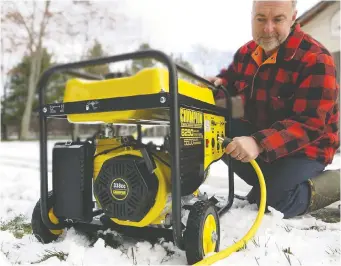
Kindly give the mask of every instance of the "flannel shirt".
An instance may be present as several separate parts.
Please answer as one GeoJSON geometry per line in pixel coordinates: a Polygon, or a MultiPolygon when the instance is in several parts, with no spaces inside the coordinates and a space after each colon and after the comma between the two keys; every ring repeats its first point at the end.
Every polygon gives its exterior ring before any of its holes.
{"type": "MultiPolygon", "coordinates": [[[[257,130],[252,136],[265,150],[259,155],[265,162],[271,162],[285,156],[304,156],[321,162],[326,165],[331,163],[340,143],[339,134],[339,107],[338,103],[339,85],[336,79],[336,68],[332,57],[324,46],[300,29],[300,25],[295,23],[287,39],[272,56],[263,61],[263,49],[253,41],[248,42],[235,53],[233,61],[226,70],[224,69],[216,76],[222,78],[224,85],[232,95],[239,95],[243,99],[244,107],[244,119],[253,125],[257,130]]],[[[222,94],[218,94],[217,99],[221,98],[222,94]]]]}

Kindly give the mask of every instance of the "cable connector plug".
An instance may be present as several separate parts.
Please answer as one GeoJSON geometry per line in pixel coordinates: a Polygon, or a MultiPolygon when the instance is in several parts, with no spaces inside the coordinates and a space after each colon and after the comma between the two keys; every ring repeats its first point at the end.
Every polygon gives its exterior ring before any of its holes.
{"type": "Polygon", "coordinates": [[[232,139],[225,137],[226,138],[218,137],[218,141],[222,146],[224,148],[224,150],[231,141],[232,143],[232,139]]]}

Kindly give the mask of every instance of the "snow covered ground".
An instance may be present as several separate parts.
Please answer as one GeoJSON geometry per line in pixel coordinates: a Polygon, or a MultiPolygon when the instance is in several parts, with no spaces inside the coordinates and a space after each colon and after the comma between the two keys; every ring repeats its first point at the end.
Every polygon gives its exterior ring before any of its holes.
{"type": "MultiPolygon", "coordinates": [[[[106,246],[104,240],[100,239],[92,246],[85,236],[77,233],[74,229],[70,229],[56,242],[44,245],[38,242],[32,234],[26,234],[21,239],[17,238],[8,230],[0,231],[0,265],[20,264],[24,265],[33,263],[43,265],[158,265],[162,264],[181,265],[186,264],[185,252],[176,249],[172,243],[161,242],[152,246],[149,242],[128,243],[124,246],[117,249],[106,246]],[[45,260],[48,252],[59,252],[66,259],[61,261],[55,256],[45,260]]],[[[246,248],[215,264],[218,265],[340,265],[341,252],[340,247],[340,223],[329,224],[314,218],[309,215],[289,220],[284,220],[279,212],[273,211],[269,214],[265,215],[261,227],[257,233],[255,239],[247,244],[246,248]]],[[[29,223],[34,206],[39,197],[39,142],[1,142],[0,147],[0,220],[2,225],[18,216],[24,217],[24,223],[29,223]]],[[[221,220],[221,249],[225,248],[237,241],[248,231],[258,213],[255,205],[250,205],[243,201],[235,200],[233,207],[221,220]]],[[[218,162],[213,165],[207,183],[202,185],[202,190],[209,194],[228,195],[227,167],[222,162],[218,162]]],[[[250,188],[243,181],[236,177],[236,192],[244,196],[250,188]]],[[[340,164],[340,158],[338,155],[329,169],[338,168],[340,164]]],[[[50,141],[48,146],[50,154],[54,143],[50,141]]],[[[51,155],[49,161],[49,171],[51,171],[51,155]]]]}

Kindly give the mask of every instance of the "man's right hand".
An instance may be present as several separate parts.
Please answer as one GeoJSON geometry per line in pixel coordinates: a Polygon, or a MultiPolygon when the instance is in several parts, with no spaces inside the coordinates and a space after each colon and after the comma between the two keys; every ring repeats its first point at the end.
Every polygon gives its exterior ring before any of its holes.
{"type": "Polygon", "coordinates": [[[212,83],[216,86],[222,85],[223,81],[222,79],[214,76],[212,77],[205,77],[205,79],[212,83]]]}
{"type": "MultiPolygon", "coordinates": [[[[217,86],[216,87],[223,84],[223,80],[220,78],[213,76],[214,77],[210,76],[212,77],[206,77],[204,78],[215,85],[213,86],[217,86]]],[[[222,99],[215,99],[215,102],[216,106],[226,108],[226,102],[225,98],[220,98],[222,99]]]]}

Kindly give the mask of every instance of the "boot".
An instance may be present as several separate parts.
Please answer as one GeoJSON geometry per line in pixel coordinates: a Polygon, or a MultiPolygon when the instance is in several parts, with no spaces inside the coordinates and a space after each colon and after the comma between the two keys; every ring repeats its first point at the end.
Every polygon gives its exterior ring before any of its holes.
{"type": "Polygon", "coordinates": [[[310,203],[308,209],[306,213],[309,213],[323,208],[331,204],[340,200],[340,169],[336,170],[327,170],[323,172],[318,176],[308,180],[310,185],[311,190],[310,197],[310,203]]]}
{"type": "Polygon", "coordinates": [[[242,196],[237,194],[234,195],[234,197],[240,200],[248,201],[251,205],[252,204],[256,203],[254,192],[254,188],[252,188],[246,196],[242,196]]]}
{"type": "Polygon", "coordinates": [[[256,195],[256,191],[255,193],[256,189],[254,188],[252,188],[248,194],[246,196],[246,200],[251,204],[253,204],[257,202],[256,198],[259,200],[257,201],[261,200],[256,197],[260,195],[256,195]]]}

